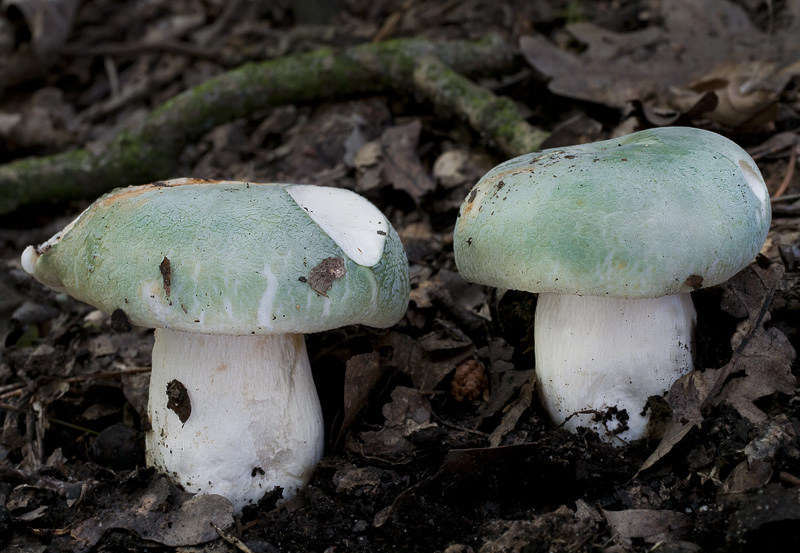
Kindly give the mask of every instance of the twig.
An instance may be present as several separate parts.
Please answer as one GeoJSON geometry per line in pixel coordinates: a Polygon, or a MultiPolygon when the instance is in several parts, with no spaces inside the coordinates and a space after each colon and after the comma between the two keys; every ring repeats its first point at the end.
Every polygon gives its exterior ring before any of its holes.
{"type": "Polygon", "coordinates": [[[395,11],[387,18],[383,25],[373,37],[371,42],[375,43],[380,42],[385,40],[394,34],[404,14],[404,11],[395,11]]]}
{"type": "Polygon", "coordinates": [[[131,102],[151,96],[153,91],[174,80],[189,64],[188,60],[178,59],[171,63],[165,65],[167,66],[157,68],[140,79],[137,79],[111,95],[109,99],[103,102],[93,104],[79,114],[77,118],[78,123],[92,122],[116,112],[131,102]]]}
{"type": "Polygon", "coordinates": [[[50,423],[81,432],[90,434],[95,435],[99,435],[98,431],[93,430],[58,419],[55,419],[45,415],[45,419],[50,423]]]}
{"type": "Polygon", "coordinates": [[[60,379],[60,381],[70,383],[80,382],[91,379],[97,378],[101,379],[106,378],[113,378],[126,375],[143,373],[152,371],[151,367],[137,367],[130,369],[125,369],[117,371],[113,371],[69,377],[64,379],[60,379]]]}
{"type": "Polygon", "coordinates": [[[22,413],[26,412],[25,410],[10,404],[4,402],[0,402],[0,410],[12,411],[13,412],[22,413]]]}
{"type": "Polygon", "coordinates": [[[413,3],[409,0],[405,0],[399,8],[388,16],[384,23],[372,39],[373,43],[384,41],[391,37],[395,32],[402,19],[411,7],[413,3]]]}
{"type": "Polygon", "coordinates": [[[538,150],[549,134],[530,125],[520,114],[513,101],[508,98],[496,96],[492,91],[473,82],[449,67],[440,59],[431,56],[421,59],[413,74],[414,85],[440,109],[463,116],[473,128],[487,138],[497,144],[498,148],[508,155],[514,157],[538,150]]]}
{"type": "Polygon", "coordinates": [[[216,52],[206,48],[183,42],[171,40],[164,41],[121,43],[111,43],[82,47],[66,46],[63,51],[64,55],[73,57],[118,56],[138,56],[143,54],[166,53],[220,62],[220,55],[216,52]]]}
{"type": "Polygon", "coordinates": [[[775,203],[790,202],[800,199],[800,194],[795,193],[797,194],[783,195],[779,198],[773,198],[772,197],[771,202],[775,203]]]}
{"type": "Polygon", "coordinates": [[[438,415],[435,412],[431,414],[436,418],[439,423],[450,428],[460,431],[476,435],[485,438],[489,439],[489,434],[485,432],[474,429],[453,424],[443,419],[438,415]]]}
{"type": "Polygon", "coordinates": [[[119,76],[113,59],[109,56],[104,56],[103,58],[105,71],[108,79],[110,91],[112,98],[118,96],[120,92],[119,76]]]}
{"type": "Polygon", "coordinates": [[[772,200],[776,199],[780,197],[784,194],[790,183],[794,174],[797,157],[797,146],[793,146],[790,150],[790,156],[787,171],[779,187],[774,194],[772,200]]]}
{"type": "Polygon", "coordinates": [[[204,44],[212,43],[225,29],[230,23],[241,17],[242,11],[242,0],[227,0],[221,12],[210,26],[199,29],[195,32],[193,38],[198,42],[204,44]]]}
{"type": "MultiPolygon", "coordinates": [[[[42,415],[48,422],[54,424],[75,430],[86,433],[97,435],[99,434],[99,432],[58,419],[52,418],[46,415],[42,415]]],[[[26,410],[7,403],[0,402],[0,410],[4,410],[19,413],[26,413],[29,411],[26,410]]]]}
{"type": "Polygon", "coordinates": [[[779,474],[780,481],[790,485],[796,487],[800,486],[800,478],[790,473],[782,470],[779,474]]]}
{"type": "Polygon", "coordinates": [[[21,389],[25,388],[27,384],[24,382],[16,382],[6,385],[0,386],[0,398],[5,397],[2,395],[11,392],[16,392],[21,389]]]}
{"type": "Polygon", "coordinates": [[[254,553],[242,540],[235,536],[227,532],[223,531],[220,527],[215,524],[212,525],[221,538],[231,545],[235,547],[244,553],[254,553]]]}

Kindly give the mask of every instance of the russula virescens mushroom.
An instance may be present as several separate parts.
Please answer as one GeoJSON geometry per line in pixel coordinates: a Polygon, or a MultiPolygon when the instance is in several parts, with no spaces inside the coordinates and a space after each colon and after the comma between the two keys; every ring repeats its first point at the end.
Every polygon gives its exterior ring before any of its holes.
{"type": "Polygon", "coordinates": [[[453,236],[457,267],[466,280],[498,287],[539,293],[535,315],[534,341],[538,394],[551,419],[573,431],[580,426],[593,427],[604,440],[619,444],[644,436],[648,415],[644,412],[648,396],[663,394],[677,378],[691,370],[696,315],[689,292],[726,281],[754,259],[764,242],[772,219],[767,188],[755,162],[742,148],[718,134],[698,129],[677,127],[646,130],[616,139],[523,155],[495,167],[476,184],[462,205],[453,236]],[[596,413],[612,415],[610,419],[597,420],[596,413]]]}
{"type": "Polygon", "coordinates": [[[348,190],[307,185],[250,183],[180,179],[116,190],[100,198],[57,235],[38,247],[29,246],[21,256],[24,269],[44,284],[139,326],[156,327],[148,411],[151,428],[146,435],[147,461],[189,492],[224,494],[238,511],[279,485],[286,500],[308,481],[324,449],[322,416],[302,335],[352,324],[389,327],[405,314],[409,292],[407,259],[398,236],[384,215],[364,198],[348,190]]]}

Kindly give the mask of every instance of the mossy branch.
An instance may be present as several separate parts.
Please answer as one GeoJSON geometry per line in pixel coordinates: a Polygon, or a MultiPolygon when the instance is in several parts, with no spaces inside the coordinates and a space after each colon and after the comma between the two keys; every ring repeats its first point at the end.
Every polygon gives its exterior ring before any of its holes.
{"type": "MultiPolygon", "coordinates": [[[[434,58],[442,63],[450,79],[457,73],[468,75],[484,72],[500,72],[511,67],[513,55],[507,45],[499,38],[491,37],[480,41],[455,41],[439,43],[418,39],[405,39],[362,45],[338,51],[324,49],[263,62],[246,64],[181,93],[151,112],[137,128],[120,133],[101,151],[79,149],[45,157],[24,159],[0,166],[0,214],[9,213],[22,206],[58,199],[93,198],[118,186],[144,183],[177,176],[178,158],[184,147],[215,127],[263,109],[289,103],[336,99],[357,93],[379,93],[391,90],[411,91],[418,82],[414,75],[420,60],[434,58]]],[[[485,120],[491,111],[504,114],[502,121],[509,119],[505,109],[492,108],[498,102],[489,102],[482,116],[473,117],[468,110],[465,117],[480,131],[490,135],[502,131],[503,136],[495,139],[499,147],[510,155],[516,155],[522,147],[506,135],[524,127],[487,124],[485,120]]],[[[429,62],[425,73],[433,72],[429,62]]]]}
{"type": "Polygon", "coordinates": [[[507,155],[514,157],[538,150],[549,134],[530,125],[521,115],[511,99],[495,95],[492,91],[480,86],[449,67],[441,59],[431,56],[421,59],[413,74],[414,83],[418,90],[436,105],[441,110],[464,117],[473,129],[479,132],[507,155]]]}

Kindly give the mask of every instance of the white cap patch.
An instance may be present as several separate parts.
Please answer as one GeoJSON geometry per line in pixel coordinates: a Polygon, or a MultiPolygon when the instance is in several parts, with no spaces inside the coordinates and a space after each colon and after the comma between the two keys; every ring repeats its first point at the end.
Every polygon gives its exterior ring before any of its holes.
{"type": "Polygon", "coordinates": [[[34,246],[27,246],[23,253],[21,257],[21,264],[23,268],[29,275],[35,276],[35,264],[39,257],[39,254],[37,250],[34,246]]]}
{"type": "Polygon", "coordinates": [[[761,218],[758,223],[767,218],[769,206],[769,194],[765,182],[759,173],[755,170],[744,160],[740,160],[739,163],[743,175],[747,183],[760,202],[760,212],[761,218]]]}
{"type": "Polygon", "coordinates": [[[294,185],[286,189],[290,195],[309,215],[316,224],[331,237],[349,258],[360,265],[371,267],[379,262],[383,254],[384,246],[390,227],[386,217],[371,203],[361,196],[347,189],[309,185],[294,185]]]}

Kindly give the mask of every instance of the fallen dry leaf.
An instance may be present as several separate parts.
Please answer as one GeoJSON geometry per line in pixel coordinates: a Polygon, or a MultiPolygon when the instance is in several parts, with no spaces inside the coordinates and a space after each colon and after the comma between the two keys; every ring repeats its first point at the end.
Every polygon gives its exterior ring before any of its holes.
{"type": "Polygon", "coordinates": [[[145,487],[136,492],[130,503],[124,503],[124,508],[113,506],[91,518],[83,520],[71,533],[73,538],[79,541],[88,549],[98,542],[108,530],[123,529],[131,532],[142,538],[173,547],[196,545],[211,541],[219,537],[211,524],[225,529],[233,524],[233,509],[231,503],[224,497],[212,494],[193,496],[187,493],[177,492],[169,486],[165,476],[157,476],[145,487]]]}
{"type": "MultiPolygon", "coordinates": [[[[512,362],[514,350],[503,338],[493,338],[487,346],[478,351],[480,355],[488,359],[488,368],[491,394],[488,401],[482,403],[478,409],[478,415],[474,420],[474,424],[479,424],[483,419],[494,416],[498,412],[504,409],[511,399],[526,383],[530,383],[532,388],[535,381],[535,369],[520,370],[516,368],[512,362]]],[[[499,429],[494,432],[501,432],[499,429]]]]}
{"type": "Polygon", "coordinates": [[[432,415],[432,409],[430,403],[419,390],[402,386],[398,386],[391,392],[391,401],[383,406],[382,413],[386,420],[387,426],[408,428],[418,426],[429,422],[432,415]]]}
{"type": "Polygon", "coordinates": [[[427,194],[435,189],[436,184],[422,163],[417,153],[417,148],[422,126],[417,118],[408,123],[387,128],[377,141],[368,142],[355,154],[354,163],[357,170],[357,184],[356,191],[363,192],[390,184],[394,189],[406,192],[417,203],[427,194]]]}
{"type": "Polygon", "coordinates": [[[677,380],[666,397],[673,414],[672,422],[668,424],[662,440],[656,449],[640,468],[640,472],[652,466],[682,440],[689,431],[703,421],[703,407],[724,402],[732,406],[745,418],[755,424],[766,420],[766,414],[754,405],[754,400],[778,392],[793,394],[796,381],[790,370],[796,353],[785,335],[777,329],[763,327],[769,318],[768,308],[776,287],[783,274],[782,266],[773,263],[764,268],[754,263],[722,285],[725,290],[722,307],[735,316],[748,317],[739,323],[731,341],[734,352],[730,362],[720,369],[696,370],[677,380]]]}
{"type": "MultiPolygon", "coordinates": [[[[597,526],[596,522],[572,512],[568,507],[563,505],[552,512],[534,515],[529,519],[510,522],[504,521],[497,521],[489,526],[489,532],[502,532],[498,538],[487,541],[481,547],[478,553],[504,553],[530,551],[556,551],[563,550],[557,544],[577,543],[581,544],[589,541],[597,526]]],[[[464,549],[460,551],[469,551],[469,549],[464,549]]]]}
{"type": "Polygon", "coordinates": [[[444,331],[435,331],[419,339],[413,344],[409,359],[409,364],[405,369],[411,378],[416,388],[425,393],[429,393],[449,374],[463,361],[474,355],[474,345],[466,339],[448,336],[444,331]]]}
{"type": "Polygon", "coordinates": [[[347,272],[343,257],[329,257],[324,259],[310,271],[307,281],[311,288],[323,296],[327,297],[326,292],[331,289],[334,280],[338,279],[344,276],[347,272]]]}
{"type": "Polygon", "coordinates": [[[520,391],[518,399],[509,405],[504,411],[504,415],[500,423],[491,434],[489,440],[491,447],[498,447],[506,435],[514,429],[523,413],[530,408],[533,397],[533,386],[534,382],[525,382],[520,391]]]}
{"type": "Polygon", "coordinates": [[[729,538],[734,544],[757,543],[760,551],[787,551],[786,546],[790,543],[797,543],[797,531],[800,520],[800,488],[785,489],[779,484],[769,484],[757,492],[748,496],[743,506],[732,515],[728,532],[729,538]]]}
{"type": "Polygon", "coordinates": [[[346,362],[344,388],[344,414],[340,433],[344,434],[365,406],[374,388],[381,376],[380,355],[376,352],[372,352],[353,356],[346,362]]]}
{"type": "Polygon", "coordinates": [[[0,14],[0,29],[10,31],[12,38],[9,45],[15,47],[9,51],[0,51],[0,71],[3,75],[3,81],[0,85],[0,96],[4,89],[26,81],[44,72],[52,63],[65,44],[72,30],[74,16],[81,3],[77,0],[4,0],[0,14]],[[9,17],[11,10],[21,15],[24,23],[14,36],[14,26],[9,17]]]}
{"type": "Polygon", "coordinates": [[[772,464],[768,462],[759,460],[745,461],[739,463],[724,480],[717,493],[717,500],[724,504],[746,492],[762,488],[769,482],[773,473],[772,464]]]}
{"type": "Polygon", "coordinates": [[[391,400],[382,406],[382,413],[385,418],[385,425],[381,430],[361,432],[357,439],[352,437],[347,441],[347,448],[361,455],[382,460],[394,464],[400,464],[413,459],[419,446],[424,448],[426,443],[438,443],[443,430],[436,424],[431,422],[432,410],[430,402],[419,390],[403,386],[396,386],[391,393],[391,400]]]}
{"type": "Polygon", "coordinates": [[[685,515],[678,512],[666,510],[638,509],[632,509],[623,511],[602,511],[608,523],[623,539],[630,540],[634,538],[640,538],[649,543],[656,543],[662,541],[670,541],[678,539],[686,534],[691,526],[691,520],[685,515]]]}
{"type": "Polygon", "coordinates": [[[530,64],[549,79],[548,87],[555,94],[620,108],[637,99],[647,104],[652,124],[675,122],[677,117],[662,119],[654,108],[662,106],[710,119],[729,126],[739,126],[759,116],[773,103],[799,69],[794,63],[800,53],[796,39],[798,20],[792,28],[767,35],[756,28],[743,8],[731,2],[716,0],[689,1],[683,0],[661,0],[656,11],[664,27],[651,26],[630,32],[615,32],[591,23],[568,24],[565,30],[586,48],[578,54],[561,49],[541,35],[522,36],[519,47],[530,64]],[[714,103],[697,104],[710,93],[715,96],[714,103]]]}

